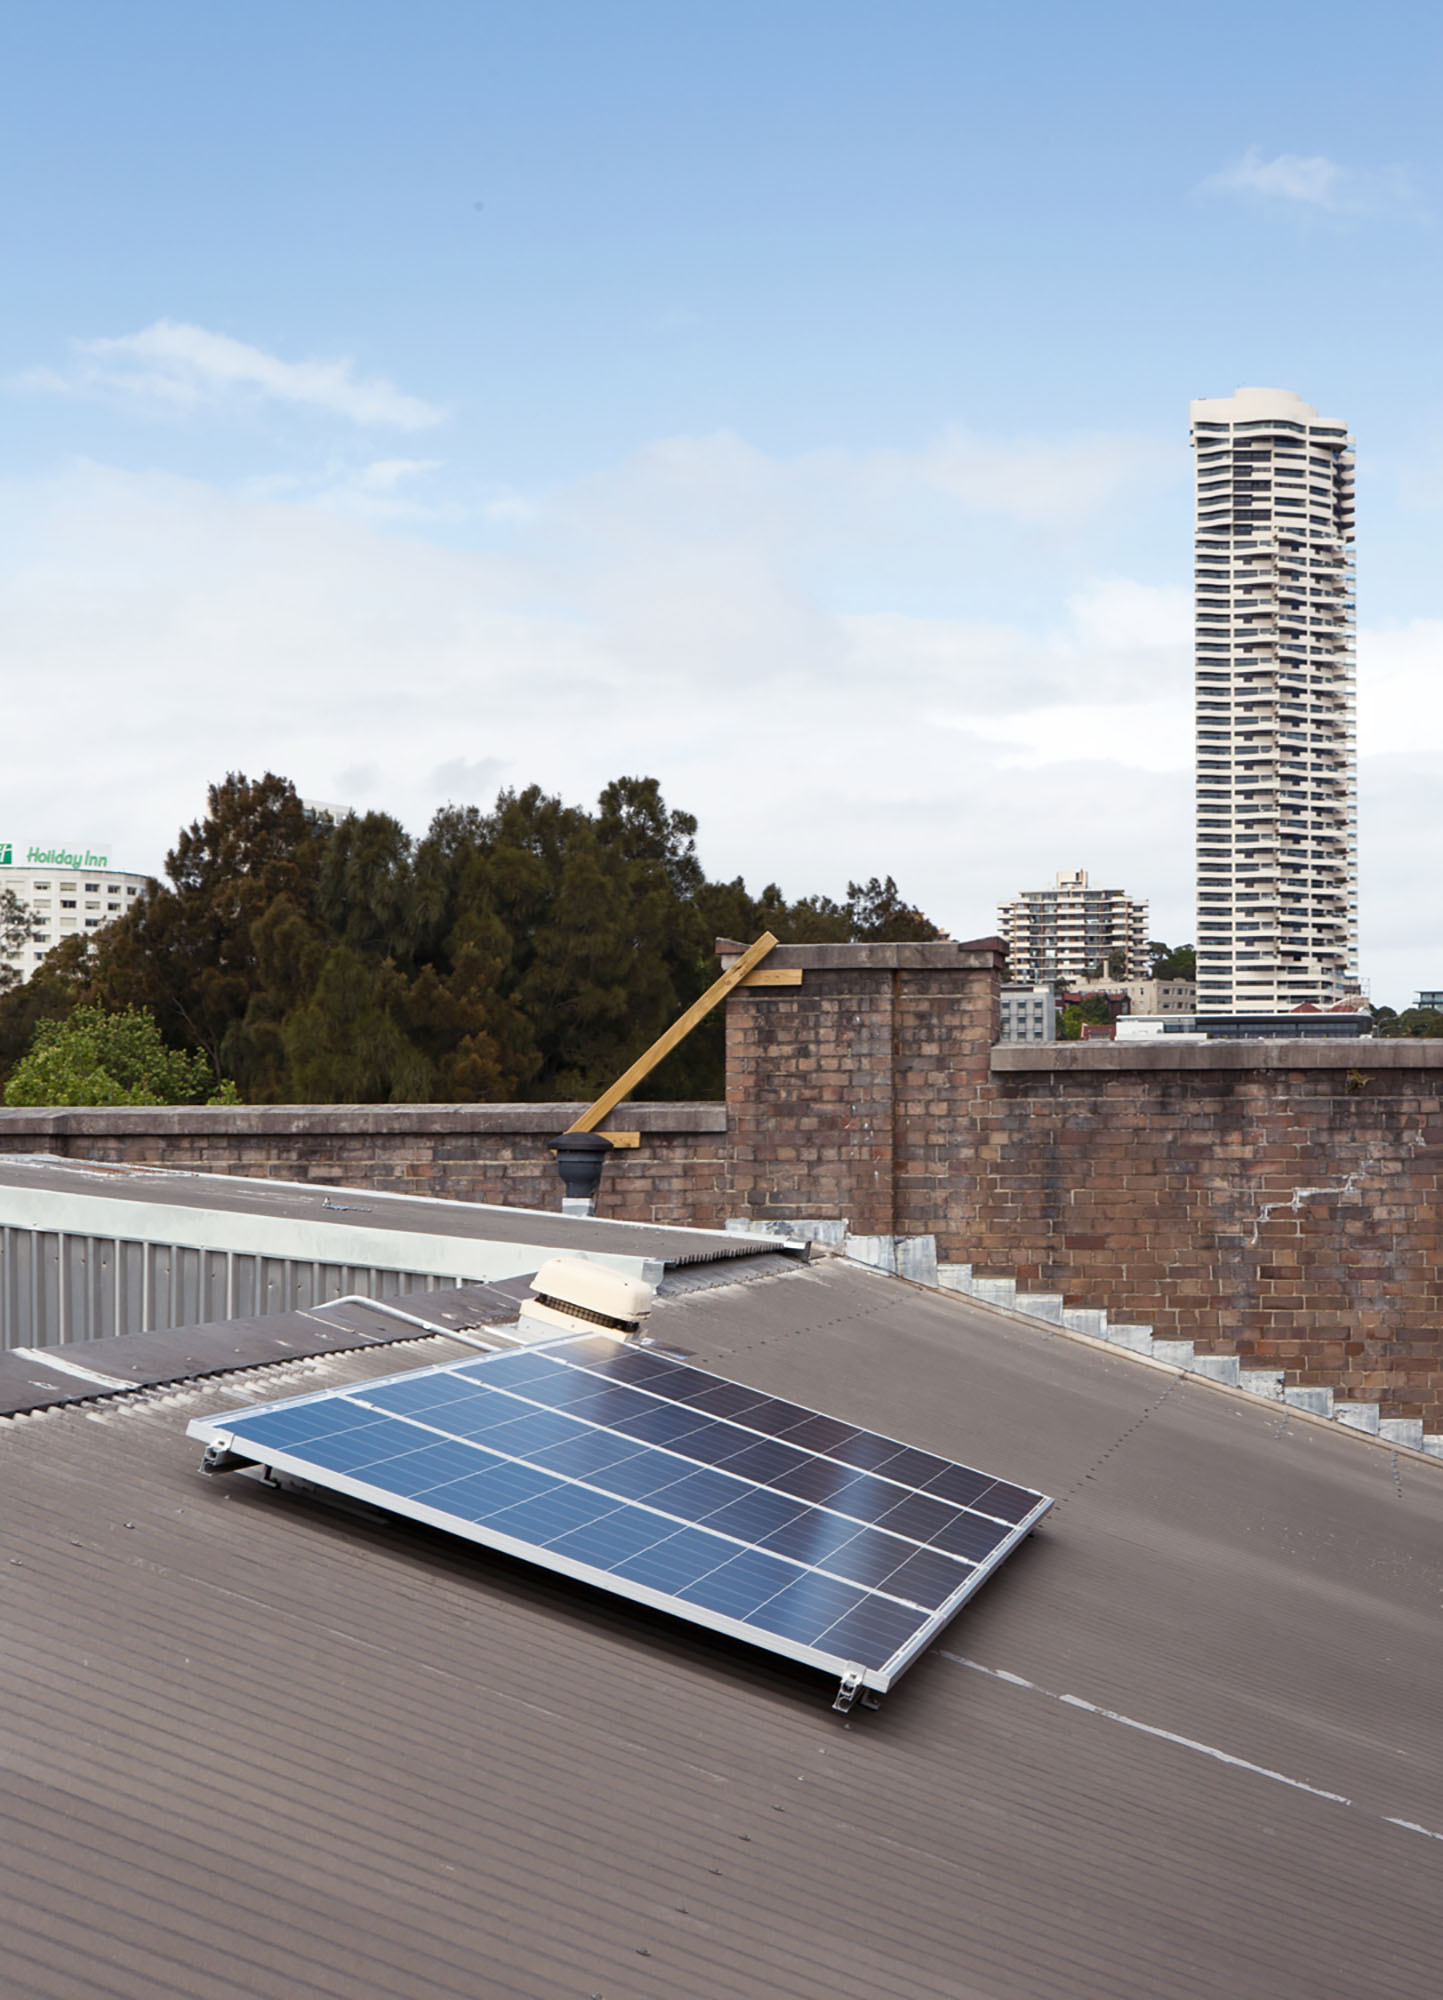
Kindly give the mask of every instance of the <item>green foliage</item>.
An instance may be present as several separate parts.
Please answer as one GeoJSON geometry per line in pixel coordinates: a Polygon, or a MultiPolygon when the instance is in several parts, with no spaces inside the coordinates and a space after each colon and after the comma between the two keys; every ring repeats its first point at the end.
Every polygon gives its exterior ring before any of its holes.
{"type": "MultiPolygon", "coordinates": [[[[203,1055],[212,1080],[233,1075],[247,1103],[582,1099],[599,1093],[716,978],[715,938],[753,939],[769,928],[783,942],[933,939],[941,934],[888,877],[848,885],[845,902],[818,895],[790,903],[774,883],[754,897],[743,881],[708,882],[696,853],[696,819],[667,805],[655,778],[621,777],[606,787],[592,813],[531,787],[499,794],[492,809],[447,806],[418,841],[386,813],[351,815],[336,827],[311,825],[287,779],[233,774],[209,790],[207,815],[184,831],[166,862],[168,880],[94,938],[89,956],[49,973],[59,950],[24,989],[0,998],[0,1071],[22,1051],[37,1020],[65,1014],[79,999],[107,1010],[149,1009],[165,1040],[203,1055]]],[[[638,1094],[663,1098],[720,1096],[724,1085],[724,1025],[719,1009],[656,1070],[638,1094]]]]}
{"type": "Polygon", "coordinates": [[[1063,1040],[1081,1040],[1083,1024],[1107,1025],[1115,1018],[1105,994],[1090,995],[1062,1009],[1058,1018],[1058,1039],[1063,1040]]]}
{"type": "Polygon", "coordinates": [[[140,1008],[113,1012],[80,1004],[64,1019],[42,1019],[36,1026],[29,1051],[14,1068],[4,1093],[7,1106],[47,1106],[156,1105],[201,1102],[239,1103],[233,1083],[224,1082],[216,1089],[207,1058],[165,1046],[153,1015],[140,1008]]]}
{"type": "Polygon", "coordinates": [[[1148,947],[1150,958],[1149,977],[1155,980],[1172,981],[1196,981],[1196,948],[1191,944],[1171,947],[1159,940],[1153,940],[1148,947]]]}
{"type": "Polygon", "coordinates": [[[1378,1007],[1372,1010],[1375,1036],[1385,1038],[1412,1038],[1443,1039],[1443,1012],[1434,1009],[1414,1007],[1399,1012],[1390,1008],[1378,1007]]]}
{"type": "MultiPolygon", "coordinates": [[[[0,888],[0,953],[9,955],[20,952],[37,939],[39,928],[38,916],[11,887],[0,888]]],[[[0,994],[19,983],[21,975],[7,964],[0,963],[0,994]]]]}

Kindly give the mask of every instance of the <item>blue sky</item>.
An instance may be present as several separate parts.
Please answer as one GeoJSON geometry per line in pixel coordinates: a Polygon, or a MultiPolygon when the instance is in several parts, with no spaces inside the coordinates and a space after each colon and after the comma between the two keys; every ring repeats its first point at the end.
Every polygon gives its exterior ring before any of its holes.
{"type": "Polygon", "coordinates": [[[391,808],[418,829],[439,802],[531,780],[585,798],[619,770],[648,769],[700,817],[707,865],[807,891],[882,870],[963,936],[991,928],[996,899],[1075,864],[1151,898],[1158,935],[1191,936],[1187,398],[1259,383],[1295,389],[1358,434],[1365,971],[1383,1000],[1443,979],[1432,875],[1443,761],[1442,403],[1437,382],[1440,16],[1435,8],[1307,6],[724,4],[73,5],[13,9],[0,81],[3,452],[0,598],[12,686],[6,810],[22,831],[101,837],[149,868],[224,768],[273,766],[310,794],[391,808]]]}

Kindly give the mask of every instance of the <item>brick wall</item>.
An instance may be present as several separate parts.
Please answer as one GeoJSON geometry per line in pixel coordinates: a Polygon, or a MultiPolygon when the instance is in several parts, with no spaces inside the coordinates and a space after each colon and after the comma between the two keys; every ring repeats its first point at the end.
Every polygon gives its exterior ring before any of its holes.
{"type": "Polygon", "coordinates": [[[1443,1044],[1399,1040],[1370,1043],[1218,1043],[1165,1047],[1113,1044],[995,1049],[980,1182],[959,1204],[959,1219],[980,1265],[1013,1271],[1031,1288],[1066,1291],[1080,1302],[1104,1304],[1117,1318],[1151,1321],[1159,1338],[1192,1339],[1200,1352],[1239,1354],[1245,1366],[1283,1368],[1290,1384],[1329,1386],[1346,1399],[1379,1402],[1386,1416],[1422,1416],[1429,1431],[1443,1428],[1443,1044]]]}
{"type": "MultiPolygon", "coordinates": [[[[561,1188],[547,1145],[585,1107],[579,1104],[467,1105],[427,1105],[115,1108],[53,1111],[0,1110],[0,1154],[37,1153],[328,1184],[514,1206],[559,1208],[561,1188]]],[[[622,1105],[610,1125],[644,1133],[642,1147],[617,1154],[604,1178],[598,1213],[625,1220],[720,1225],[725,1208],[726,1111],[716,1104],[622,1105]]]]}
{"type": "MultiPolygon", "coordinates": [[[[727,1105],[624,1105],[608,1123],[643,1133],[642,1145],[608,1161],[598,1212],[621,1219],[719,1225],[726,1216],[848,1218],[854,1234],[935,1234],[940,1254],[1154,1327],[1158,1335],[1284,1370],[1289,1384],[1318,1385],[1443,1431],[1443,1292],[1439,1170],[1443,1152],[1443,1042],[997,1045],[1001,952],[981,944],[783,947],[767,963],[803,971],[801,986],[741,989],[729,1000],[727,1105]]],[[[43,1151],[543,1207],[559,1205],[559,1186],[545,1145],[580,1109],[568,1104],[0,1112],[0,1152],[43,1151]]]]}

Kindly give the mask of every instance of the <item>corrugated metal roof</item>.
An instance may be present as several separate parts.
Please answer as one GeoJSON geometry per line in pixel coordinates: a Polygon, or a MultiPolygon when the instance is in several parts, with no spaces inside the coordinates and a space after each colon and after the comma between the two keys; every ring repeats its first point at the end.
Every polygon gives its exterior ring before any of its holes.
{"type": "Polygon", "coordinates": [[[3,1540],[8,1987],[20,1995],[192,1996],[215,1985],[281,2000],[457,1995],[953,2000],[1358,2000],[1434,1993],[1443,1843],[1396,1821],[1443,1832],[1437,1718],[1439,1470],[1230,1393],[1022,1326],[852,1266],[825,1264],[660,1302],[651,1332],[730,1375],[1061,1494],[1053,1514],[875,1714],[832,1715],[828,1687],[803,1670],[407,1525],[199,1474],[184,1424],[194,1414],[445,1357],[447,1341],[337,1355],[0,1423],[3,1540]]]}
{"type": "Polygon", "coordinates": [[[380,1231],[494,1241],[660,1260],[670,1265],[749,1255],[757,1239],[738,1233],[562,1215],[557,1212],[303,1183],[166,1168],[32,1156],[0,1156],[0,1187],[121,1201],[168,1210],[178,1208],[312,1224],[335,1224],[380,1231]]]}

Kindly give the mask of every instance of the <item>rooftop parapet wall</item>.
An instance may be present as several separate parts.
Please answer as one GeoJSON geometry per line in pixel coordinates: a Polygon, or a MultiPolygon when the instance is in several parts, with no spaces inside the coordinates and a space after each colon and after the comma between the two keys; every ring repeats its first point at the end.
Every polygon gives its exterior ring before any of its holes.
{"type": "Polygon", "coordinates": [[[1443,1042],[1403,1041],[1080,1045],[996,1048],[990,1057],[994,1087],[975,1187],[961,1193],[974,1262],[1017,1271],[1020,1284],[1104,1304],[1117,1319],[1149,1321],[1159,1339],[1192,1340],[1199,1353],[1238,1354],[1246,1368],[1282,1369],[1290,1386],[1327,1386],[1344,1399],[1379,1403],[1385,1416],[1422,1417],[1429,1432],[1443,1424],[1443,1042]]]}
{"type": "MultiPolygon", "coordinates": [[[[582,1104],[470,1104],[449,1105],[336,1105],[0,1110],[0,1153],[52,1153],[62,1157],[244,1175],[537,1208],[558,1207],[561,1188],[547,1144],[587,1107],[582,1104]]],[[[641,1148],[617,1156],[604,1180],[600,1213],[622,1220],[719,1225],[725,1214],[725,1107],[713,1104],[622,1104],[608,1125],[644,1134],[641,1148]]]]}
{"type": "MultiPolygon", "coordinates": [[[[617,1219],[717,1226],[730,1214],[776,1219],[847,1218],[855,1235],[935,1235],[942,1259],[1017,1278],[1024,1291],[1048,1291],[1256,1368],[1281,1370],[1290,1386],[1320,1386],[1443,1432],[1443,1046],[1424,1041],[997,1045],[1002,952],[995,939],[967,943],[777,947],[767,966],[801,970],[802,985],[740,988],[727,1000],[728,1104],[624,1104],[607,1123],[643,1140],[607,1163],[598,1212],[617,1219]]],[[[560,1200],[547,1144],[583,1106],[510,1104],[0,1111],[0,1149],[238,1173],[549,1208],[560,1200]]]]}

